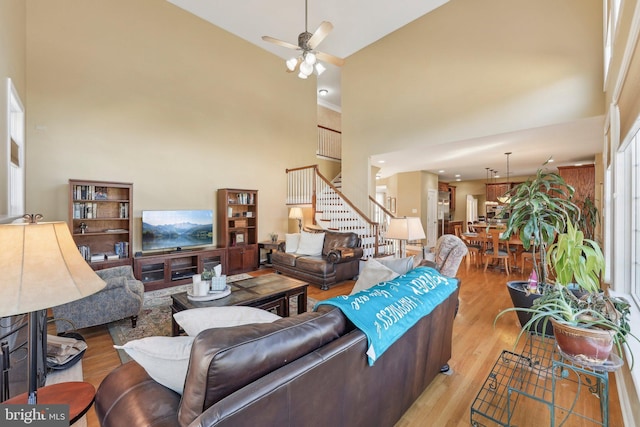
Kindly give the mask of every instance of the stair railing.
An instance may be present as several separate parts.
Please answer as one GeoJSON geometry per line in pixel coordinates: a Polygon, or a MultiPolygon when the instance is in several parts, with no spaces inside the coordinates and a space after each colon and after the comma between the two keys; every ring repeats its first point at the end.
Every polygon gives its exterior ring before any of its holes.
{"type": "Polygon", "coordinates": [[[291,169],[287,169],[288,191],[286,200],[288,205],[311,205],[314,212],[314,224],[324,229],[345,232],[355,232],[361,238],[363,251],[363,259],[379,255],[380,231],[379,224],[371,220],[361,211],[338,189],[325,177],[319,172],[317,164],[309,166],[291,169]]]}

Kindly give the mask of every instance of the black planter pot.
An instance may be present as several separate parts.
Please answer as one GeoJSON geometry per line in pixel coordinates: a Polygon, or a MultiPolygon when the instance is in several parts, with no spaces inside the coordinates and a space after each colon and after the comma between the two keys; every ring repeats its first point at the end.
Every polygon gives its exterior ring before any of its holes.
{"type": "MultiPolygon", "coordinates": [[[[511,281],[507,283],[507,287],[514,306],[517,308],[528,308],[532,307],[534,301],[542,295],[538,294],[527,294],[526,290],[528,283],[527,281],[511,281]]],[[[536,325],[532,325],[529,330],[534,330],[541,334],[553,336],[553,328],[551,322],[547,322],[546,328],[543,329],[543,319],[536,325]]],[[[520,325],[523,326],[531,319],[532,315],[531,313],[522,311],[516,311],[520,325]]]]}

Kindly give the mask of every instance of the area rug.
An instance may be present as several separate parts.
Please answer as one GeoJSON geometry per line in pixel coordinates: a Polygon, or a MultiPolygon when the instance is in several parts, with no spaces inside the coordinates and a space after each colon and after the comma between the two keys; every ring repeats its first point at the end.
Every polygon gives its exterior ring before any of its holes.
{"type": "MultiPolygon", "coordinates": [[[[108,325],[108,330],[115,345],[122,345],[127,342],[138,339],[150,336],[171,336],[171,299],[168,294],[155,299],[162,301],[154,301],[153,305],[146,306],[146,294],[145,297],[145,305],[139,314],[136,328],[131,328],[131,321],[129,318],[110,323],[108,325]]],[[[125,363],[131,360],[124,350],[117,350],[122,363],[125,363]]],[[[297,313],[297,298],[295,297],[290,300],[290,309],[291,313],[297,313]]],[[[307,311],[312,311],[318,300],[308,298],[307,305],[307,311]]]]}

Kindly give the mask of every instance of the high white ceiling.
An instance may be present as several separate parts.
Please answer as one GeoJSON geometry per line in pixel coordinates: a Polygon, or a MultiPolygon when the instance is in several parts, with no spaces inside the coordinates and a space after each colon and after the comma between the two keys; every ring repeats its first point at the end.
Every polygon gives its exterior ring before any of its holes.
{"type": "MultiPolygon", "coordinates": [[[[323,20],[333,23],[334,28],[318,47],[319,51],[345,58],[447,2],[449,0],[404,0],[400,3],[387,0],[308,0],[308,16],[307,27],[309,32],[313,33],[323,20]]],[[[293,50],[263,41],[260,37],[267,35],[297,45],[298,35],[305,30],[305,0],[206,0],[167,0],[173,4],[182,8],[223,29],[284,59],[296,56],[293,50]]],[[[318,89],[326,88],[330,94],[319,101],[339,108],[341,104],[340,91],[340,68],[327,63],[327,71],[317,78],[318,89]]],[[[298,78],[293,73],[290,78],[298,78]]],[[[283,73],[285,68],[283,60],[283,73]]]]}
{"type": "MultiPolygon", "coordinates": [[[[424,170],[438,174],[443,181],[482,179],[486,178],[486,168],[497,169],[502,177],[506,176],[506,156],[495,152],[510,152],[510,176],[534,175],[536,169],[552,155],[556,166],[593,162],[595,153],[601,151],[603,117],[511,133],[431,146],[421,155],[416,155],[415,149],[374,156],[371,164],[382,168],[379,174],[384,177],[401,172],[424,170]]],[[[348,60],[349,56],[438,7],[449,0],[405,0],[399,3],[386,0],[309,0],[308,5],[308,31],[313,33],[322,21],[332,22],[334,28],[318,47],[319,50],[348,60]]],[[[268,35],[297,45],[298,34],[305,30],[305,0],[207,0],[166,0],[231,33],[284,59],[296,56],[294,51],[261,40],[262,35],[268,35]]],[[[327,71],[317,78],[318,89],[329,89],[329,95],[318,100],[320,104],[339,110],[341,105],[340,86],[340,68],[327,63],[327,71]]],[[[293,73],[290,78],[298,78],[293,73]]]]}

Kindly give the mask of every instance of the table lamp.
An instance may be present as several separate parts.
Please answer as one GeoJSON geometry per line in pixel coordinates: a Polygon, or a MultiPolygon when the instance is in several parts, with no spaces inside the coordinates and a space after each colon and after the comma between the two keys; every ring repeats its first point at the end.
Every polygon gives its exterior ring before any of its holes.
{"type": "Polygon", "coordinates": [[[28,404],[37,404],[37,340],[38,332],[37,311],[81,299],[98,291],[105,287],[106,283],[100,279],[82,257],[71,235],[67,224],[63,222],[36,223],[43,216],[39,214],[29,214],[24,216],[28,223],[0,225],[0,275],[2,282],[0,289],[0,317],[29,313],[29,341],[28,404]]]}
{"type": "Polygon", "coordinates": [[[406,241],[420,240],[426,237],[419,217],[400,217],[398,218],[391,218],[389,226],[385,237],[391,239],[396,239],[400,241],[400,252],[403,259],[406,255],[406,241]]]}
{"type": "Polygon", "coordinates": [[[298,222],[299,232],[301,232],[303,215],[302,208],[298,207],[292,207],[290,210],[289,214],[289,218],[292,219],[296,219],[298,222]]]}

